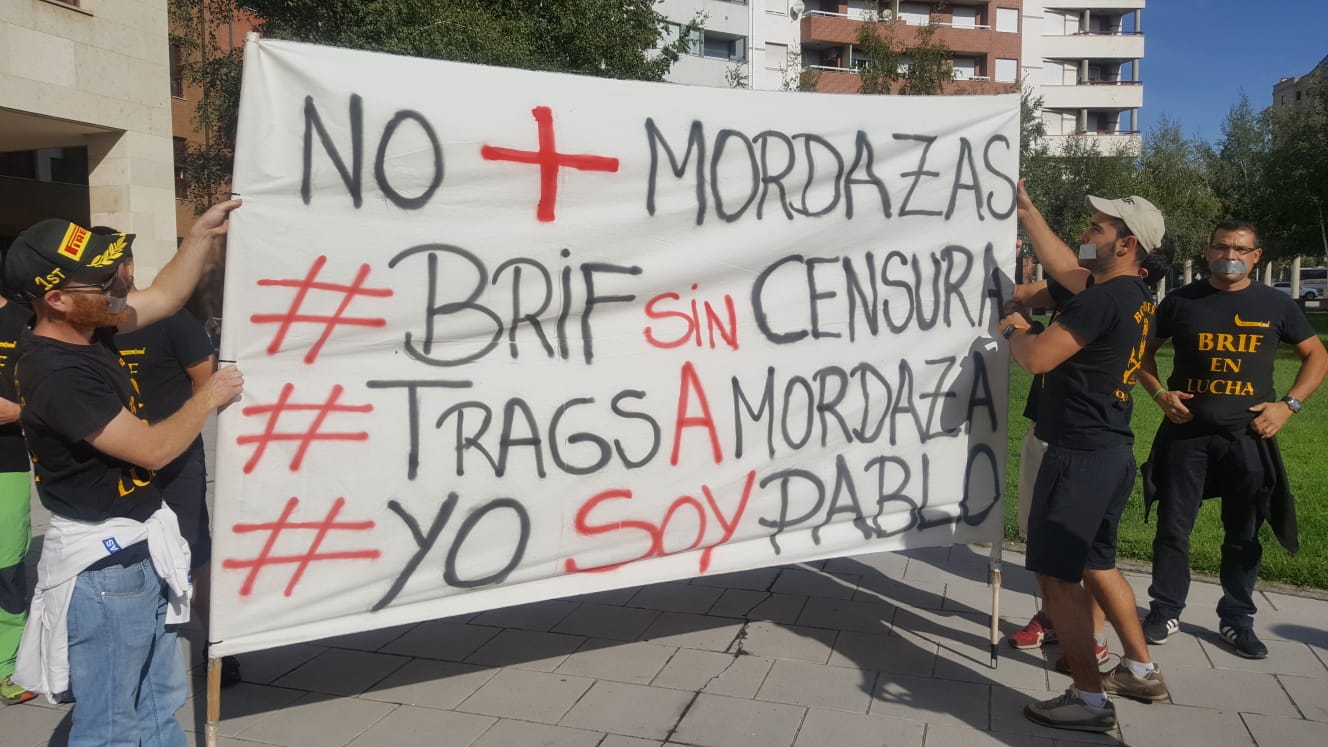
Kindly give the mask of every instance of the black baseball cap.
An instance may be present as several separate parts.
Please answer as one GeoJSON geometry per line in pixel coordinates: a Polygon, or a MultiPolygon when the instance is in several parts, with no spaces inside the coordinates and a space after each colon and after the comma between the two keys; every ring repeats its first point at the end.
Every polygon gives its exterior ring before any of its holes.
{"type": "Polygon", "coordinates": [[[72,278],[109,274],[131,255],[130,248],[136,235],[123,233],[95,234],[88,229],[66,220],[48,219],[37,223],[20,233],[5,252],[3,260],[3,289],[6,296],[20,301],[39,298],[72,278]]]}

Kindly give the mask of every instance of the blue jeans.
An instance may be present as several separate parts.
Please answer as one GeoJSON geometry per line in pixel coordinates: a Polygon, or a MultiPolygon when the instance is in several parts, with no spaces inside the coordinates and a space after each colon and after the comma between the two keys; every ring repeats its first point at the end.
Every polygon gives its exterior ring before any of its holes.
{"type": "Polygon", "coordinates": [[[68,649],[71,685],[75,699],[69,747],[183,747],[187,742],[175,714],[186,699],[185,673],[177,633],[165,629],[167,603],[165,586],[148,559],[124,567],[116,566],[79,574],[68,613],[68,649]]]}

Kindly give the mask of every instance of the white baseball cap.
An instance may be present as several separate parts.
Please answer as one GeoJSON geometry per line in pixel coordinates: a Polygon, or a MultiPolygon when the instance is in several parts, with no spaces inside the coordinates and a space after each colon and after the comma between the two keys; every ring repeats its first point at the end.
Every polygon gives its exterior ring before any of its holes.
{"type": "Polygon", "coordinates": [[[1165,222],[1161,211],[1146,199],[1138,196],[1131,196],[1118,199],[1110,199],[1088,195],[1085,200],[1087,207],[1123,221],[1145,250],[1149,252],[1160,247],[1162,238],[1165,233],[1165,222]]]}

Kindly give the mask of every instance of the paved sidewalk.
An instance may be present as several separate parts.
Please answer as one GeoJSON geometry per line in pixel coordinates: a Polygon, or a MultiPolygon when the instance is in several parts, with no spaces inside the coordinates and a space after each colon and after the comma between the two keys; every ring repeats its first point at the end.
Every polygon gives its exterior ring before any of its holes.
{"type": "MultiPolygon", "coordinates": [[[[1147,705],[1117,698],[1119,729],[1105,736],[1044,729],[1022,718],[1023,703],[1052,696],[1067,687],[1070,679],[1051,670],[1057,647],[1022,653],[1002,644],[998,669],[990,669],[986,629],[990,599],[985,548],[960,546],[861,556],[662,584],[532,604],[241,655],[246,682],[222,693],[221,746],[515,747],[525,745],[628,747],[666,744],[732,747],[887,745],[939,747],[945,745],[1299,745],[1317,743],[1328,730],[1328,602],[1261,591],[1257,629],[1271,650],[1266,661],[1241,660],[1218,643],[1213,607],[1220,593],[1213,583],[1193,585],[1191,622],[1155,653],[1172,689],[1172,701],[1147,705]]],[[[64,744],[68,707],[52,707],[41,700],[0,709],[0,742],[6,747],[64,744]]],[[[1036,610],[1036,586],[1017,555],[1006,553],[1001,630],[1013,631],[1036,610]]],[[[179,716],[198,745],[204,730],[203,673],[197,631],[189,629],[194,691],[179,716]]],[[[1148,579],[1131,574],[1130,581],[1142,599],[1148,579]]]]}

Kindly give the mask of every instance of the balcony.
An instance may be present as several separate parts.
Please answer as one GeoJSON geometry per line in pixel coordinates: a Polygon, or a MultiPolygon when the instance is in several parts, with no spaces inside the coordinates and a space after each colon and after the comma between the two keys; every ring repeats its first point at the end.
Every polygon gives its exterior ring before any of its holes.
{"type": "MultiPolygon", "coordinates": [[[[809,11],[803,15],[800,21],[801,43],[816,46],[847,44],[856,44],[862,21],[858,16],[822,11],[809,11]]],[[[943,43],[952,50],[965,51],[1008,49],[1009,56],[1018,57],[1019,47],[1017,35],[996,32],[988,25],[957,27],[947,23],[941,23],[935,39],[943,43]]],[[[888,24],[896,40],[907,45],[914,40],[918,27],[901,21],[895,21],[888,24]]]]}
{"type": "Polygon", "coordinates": [[[1047,109],[1108,109],[1115,110],[1140,108],[1143,104],[1143,87],[1141,83],[1133,81],[1092,81],[1079,85],[1045,85],[1040,87],[1039,94],[1043,100],[1043,107],[1047,109]]]}
{"type": "Polygon", "coordinates": [[[1048,59],[1141,59],[1144,55],[1144,35],[1132,32],[1122,33],[1082,33],[1071,35],[1054,35],[1041,37],[1041,57],[1048,59]]]}
{"type": "Polygon", "coordinates": [[[1146,5],[1146,0],[1044,0],[1043,5],[1044,10],[1086,10],[1113,13],[1124,13],[1144,9],[1146,5]]]}
{"type": "MultiPolygon", "coordinates": [[[[808,65],[807,70],[818,75],[816,91],[824,93],[847,93],[856,94],[860,92],[860,77],[855,69],[818,65],[808,65]]],[[[969,80],[955,80],[944,83],[943,93],[947,95],[960,94],[995,94],[1016,93],[1019,89],[1017,84],[993,82],[985,77],[980,76],[969,80]]]]}
{"type": "MultiPolygon", "coordinates": [[[[1100,154],[1138,153],[1142,143],[1141,133],[1135,131],[1121,130],[1113,132],[1093,132],[1083,133],[1083,137],[1087,138],[1090,143],[1095,144],[1100,154]]],[[[1060,151],[1069,136],[1047,135],[1049,149],[1054,153],[1060,151]]]]}

